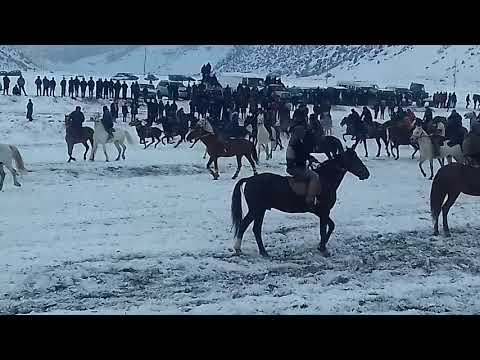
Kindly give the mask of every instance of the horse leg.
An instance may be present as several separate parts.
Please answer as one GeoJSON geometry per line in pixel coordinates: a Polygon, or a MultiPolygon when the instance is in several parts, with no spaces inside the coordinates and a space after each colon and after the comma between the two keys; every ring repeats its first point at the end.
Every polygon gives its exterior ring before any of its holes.
{"type": "Polygon", "coordinates": [[[375,139],[378,147],[378,151],[376,157],[379,157],[380,156],[381,148],[381,143],[379,138],[377,136],[375,139]]]}
{"type": "Polygon", "coordinates": [[[195,145],[199,140],[198,138],[197,138],[190,147],[191,148],[193,148],[195,145]]]}
{"type": "Polygon", "coordinates": [[[125,159],[126,145],[122,143],[121,145],[123,149],[122,158],[124,161],[125,159]]]}
{"type": "Polygon", "coordinates": [[[177,148],[179,145],[183,140],[182,136],[174,147],[175,148],[177,148]]]}
{"type": "Polygon", "coordinates": [[[147,145],[146,145],[145,149],[149,147],[151,145],[155,143],[155,140],[153,136],[151,138],[151,142],[147,145]]]}
{"type": "Polygon", "coordinates": [[[426,174],[423,169],[422,165],[424,162],[423,158],[422,160],[421,158],[419,161],[419,167],[423,176],[426,177],[426,174]]]}
{"type": "Polygon", "coordinates": [[[252,168],[254,175],[257,175],[257,172],[254,160],[253,159],[251,154],[246,154],[245,156],[249,162],[252,168]]]}
{"type": "Polygon", "coordinates": [[[160,143],[160,137],[156,137],[157,142],[155,143],[154,147],[156,150],[157,145],[160,143]]]}
{"type": "Polygon", "coordinates": [[[214,157],[214,167],[216,175],[216,179],[218,179],[219,175],[218,164],[218,157],[214,157]]]}
{"type": "Polygon", "coordinates": [[[208,153],[207,148],[205,148],[205,153],[204,151],[203,159],[206,159],[206,157],[208,153]]]}
{"type": "MultiPolygon", "coordinates": [[[[86,158],[89,148],[87,141],[85,141],[83,142],[82,143],[85,148],[86,149],[83,157],[85,162],[86,158]]],[[[73,160],[75,160],[74,158],[73,160]]]]}
{"type": "Polygon", "coordinates": [[[241,161],[242,155],[238,155],[236,156],[237,162],[237,169],[233,177],[232,178],[232,179],[236,179],[237,178],[242,166],[242,162],[241,161]]]}
{"type": "Polygon", "coordinates": [[[318,248],[322,256],[326,257],[330,256],[330,255],[326,248],[326,244],[328,240],[327,235],[327,227],[328,215],[324,214],[319,214],[320,230],[320,243],[318,248]]]}
{"type": "Polygon", "coordinates": [[[398,160],[399,158],[399,144],[396,144],[395,148],[397,153],[395,160],[398,160]]]}
{"type": "Polygon", "coordinates": [[[329,216],[327,220],[328,230],[326,236],[327,240],[326,241],[327,244],[335,228],[335,224],[331,218],[329,216]]]}
{"type": "Polygon", "coordinates": [[[443,228],[446,237],[450,237],[451,236],[449,228],[447,219],[448,213],[452,205],[453,205],[460,194],[461,193],[458,192],[454,193],[448,193],[448,196],[446,201],[442,207],[443,228]]]}
{"type": "Polygon", "coordinates": [[[119,161],[121,156],[121,148],[118,142],[114,142],[115,147],[117,148],[118,154],[117,159],[116,157],[115,161],[119,161]]]}
{"type": "Polygon", "coordinates": [[[362,139],[365,151],[365,157],[368,157],[367,141],[367,140],[368,139],[363,139],[363,141],[362,139]]]}
{"type": "Polygon", "coordinates": [[[235,239],[234,245],[233,247],[237,255],[241,253],[241,247],[244,234],[249,225],[253,222],[255,218],[252,213],[252,212],[249,211],[241,222],[239,229],[238,234],[235,239]]]}
{"type": "Polygon", "coordinates": [[[262,210],[256,214],[254,221],[253,230],[257,244],[259,251],[261,256],[265,257],[269,256],[266,250],[265,250],[261,235],[262,226],[266,210],[262,210]]]}
{"type": "Polygon", "coordinates": [[[5,177],[5,173],[3,164],[0,163],[0,192],[3,188],[4,180],[5,177]]]}
{"type": "MultiPolygon", "coordinates": [[[[450,164],[452,163],[452,156],[451,155],[447,155],[446,159],[447,157],[447,163],[450,164]]],[[[443,163],[443,158],[442,161],[443,163]]]]}
{"type": "Polygon", "coordinates": [[[76,161],[76,159],[72,157],[73,150],[74,144],[69,142],[67,142],[67,149],[69,157],[69,158],[68,162],[72,161],[70,160],[76,161]]]}
{"type": "Polygon", "coordinates": [[[18,182],[17,177],[18,174],[17,171],[10,165],[5,164],[5,166],[11,173],[13,177],[13,181],[15,186],[19,187],[22,185],[18,182]]]}
{"type": "Polygon", "coordinates": [[[106,149],[106,145],[104,144],[102,144],[103,150],[106,160],[107,163],[109,161],[108,156],[106,149]]]}
{"type": "Polygon", "coordinates": [[[429,179],[430,180],[434,179],[433,178],[433,159],[431,159],[429,160],[430,164],[430,167],[431,175],[429,179]]]}
{"type": "Polygon", "coordinates": [[[388,157],[390,157],[390,153],[388,147],[388,140],[386,136],[384,137],[382,137],[382,139],[385,145],[386,150],[388,157]]]}
{"type": "Polygon", "coordinates": [[[97,149],[98,144],[95,142],[94,141],[93,145],[90,158],[90,161],[94,161],[94,159],[97,149]]]}
{"type": "Polygon", "coordinates": [[[217,180],[216,174],[212,171],[211,166],[211,165],[213,162],[213,156],[210,156],[210,157],[207,163],[206,167],[211,174],[214,178],[214,180],[217,180]]]}

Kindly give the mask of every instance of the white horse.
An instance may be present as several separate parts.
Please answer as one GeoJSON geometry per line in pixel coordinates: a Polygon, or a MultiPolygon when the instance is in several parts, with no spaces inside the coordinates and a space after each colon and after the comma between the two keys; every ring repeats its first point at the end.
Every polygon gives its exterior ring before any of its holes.
{"type": "Polygon", "coordinates": [[[276,144],[276,140],[277,136],[276,131],[272,125],[271,129],[272,133],[272,138],[275,140],[270,140],[270,135],[264,125],[264,118],[262,113],[257,116],[257,151],[258,157],[259,159],[262,147],[265,149],[266,156],[266,160],[272,159],[272,155],[273,149],[276,144]]]}
{"type": "Polygon", "coordinates": [[[115,161],[119,161],[121,156],[125,160],[126,145],[124,144],[125,140],[133,146],[134,142],[132,137],[127,130],[119,129],[115,129],[113,139],[108,140],[108,134],[103,125],[100,118],[96,117],[92,117],[91,119],[94,123],[93,148],[91,152],[90,160],[94,161],[95,156],[98,145],[100,144],[102,145],[105,156],[107,162],[109,161],[107,153],[105,143],[114,143],[118,151],[118,155],[115,161]],[[123,147],[123,153],[121,152],[123,147]]]}
{"type": "Polygon", "coordinates": [[[5,175],[4,166],[10,171],[13,177],[14,185],[20,188],[21,184],[18,182],[17,177],[18,173],[17,172],[12,165],[12,161],[15,160],[16,167],[19,172],[26,172],[28,171],[25,167],[22,157],[17,147],[13,145],[4,144],[0,144],[0,190],[2,190],[4,182],[5,175]]]}
{"type": "MultiPolygon", "coordinates": [[[[446,143],[440,147],[439,156],[434,156],[434,150],[432,142],[430,137],[421,126],[416,126],[412,134],[411,139],[417,141],[419,148],[420,153],[419,162],[419,166],[422,173],[425,178],[426,174],[422,167],[423,162],[429,159],[430,165],[431,175],[429,180],[432,180],[433,176],[433,159],[436,158],[441,166],[443,166],[444,162],[443,160],[446,156],[448,164],[452,163],[452,157],[458,162],[464,163],[464,156],[460,145],[456,145],[452,147],[448,146],[446,143]]],[[[443,126],[443,124],[439,123],[439,126],[443,126]]]]}

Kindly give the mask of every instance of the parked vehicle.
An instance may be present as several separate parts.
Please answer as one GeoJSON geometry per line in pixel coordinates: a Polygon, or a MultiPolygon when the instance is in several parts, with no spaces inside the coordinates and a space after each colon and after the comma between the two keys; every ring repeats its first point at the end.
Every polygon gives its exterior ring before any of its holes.
{"type": "Polygon", "coordinates": [[[121,72],[123,73],[118,73],[114,76],[112,78],[113,80],[128,81],[135,81],[139,79],[138,77],[130,73],[125,73],[121,72]]]}
{"type": "Polygon", "coordinates": [[[145,87],[147,90],[147,94],[146,98],[149,99],[155,99],[157,96],[157,92],[154,85],[150,84],[141,83],[140,85],[139,83],[140,91],[139,98],[143,98],[144,91],[145,87]]]}

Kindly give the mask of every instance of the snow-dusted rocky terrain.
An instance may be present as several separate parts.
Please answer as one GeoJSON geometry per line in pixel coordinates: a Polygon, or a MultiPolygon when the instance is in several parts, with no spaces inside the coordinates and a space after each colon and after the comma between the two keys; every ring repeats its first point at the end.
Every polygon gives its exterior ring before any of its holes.
{"type": "MultiPolygon", "coordinates": [[[[477,199],[462,195],[449,213],[453,238],[433,237],[429,209],[430,182],[422,177],[408,147],[401,147],[401,157],[398,161],[385,157],[364,159],[372,177],[363,182],[348,174],[339,190],[337,203],[331,215],[337,226],[328,245],[333,257],[323,259],[316,250],[319,232],[317,219],[310,215],[293,215],[272,211],[267,213],[263,230],[265,246],[273,258],[265,259],[259,256],[251,229],[246,232],[242,256],[233,256],[230,228],[230,200],[235,181],[230,179],[235,170],[235,159],[219,160],[221,179],[214,182],[205,168],[203,144],[190,149],[186,143],[175,149],[170,145],[145,150],[138,144],[128,147],[125,161],[105,163],[100,150],[94,163],[81,161],[82,145],[75,146],[76,162],[67,164],[63,122],[64,114],[81,105],[87,117],[101,109],[103,102],[31,96],[35,105],[34,122],[28,123],[25,118],[26,97],[0,96],[0,142],[17,144],[31,173],[20,176],[21,188],[14,187],[9,172],[1,193],[0,242],[0,314],[49,313],[154,314],[234,314],[479,313],[480,265],[479,228],[476,222],[480,209],[477,199]]],[[[277,151],[268,163],[262,155],[259,171],[285,174],[285,152],[277,151]]],[[[339,135],[343,132],[338,124],[349,108],[337,107],[333,109],[334,134],[339,135]]],[[[33,80],[36,73],[27,73],[29,95],[34,93],[33,80]]],[[[251,170],[245,162],[239,177],[251,176],[251,170]]],[[[370,153],[377,147],[372,139],[369,143],[370,153]]],[[[117,151],[109,145],[109,154],[117,151]]],[[[119,123],[118,127],[127,128],[127,124],[119,123]]],[[[460,114],[466,111],[460,103],[460,114]]],[[[363,159],[363,148],[358,150],[363,159]]],[[[134,129],[129,130],[137,138],[134,129]]]]}

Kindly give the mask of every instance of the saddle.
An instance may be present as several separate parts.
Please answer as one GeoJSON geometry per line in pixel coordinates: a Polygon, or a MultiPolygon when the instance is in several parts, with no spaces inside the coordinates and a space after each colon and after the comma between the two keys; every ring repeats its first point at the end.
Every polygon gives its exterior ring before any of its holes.
{"type": "MultiPolygon", "coordinates": [[[[307,194],[307,191],[308,181],[300,178],[298,178],[291,176],[286,176],[289,185],[292,191],[298,196],[305,198],[307,194]]],[[[317,184],[317,188],[315,189],[315,193],[319,195],[320,189],[317,184]]]]}

